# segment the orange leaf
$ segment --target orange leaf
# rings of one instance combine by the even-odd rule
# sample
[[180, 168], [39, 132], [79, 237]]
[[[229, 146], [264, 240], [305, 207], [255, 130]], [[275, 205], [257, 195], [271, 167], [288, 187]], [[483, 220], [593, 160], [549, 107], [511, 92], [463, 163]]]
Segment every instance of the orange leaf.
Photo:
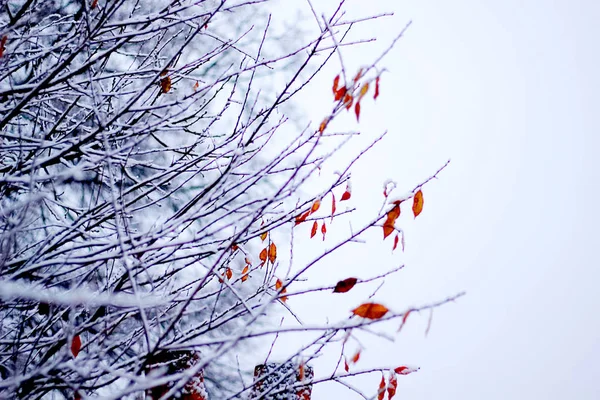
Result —
[[383, 226], [384, 238], [385, 239], [394, 232], [395, 228], [394, 227], [394, 223], [387, 219]]
[[355, 113], [357, 121], [357, 122], [359, 121], [360, 113], [360, 104], [358, 101], [355, 105]]
[[[281, 289], [281, 294], [287, 293], [285, 288], [282, 289], [283, 285], [282, 281], [279, 279], [277, 279], [276, 284], [275, 286], [278, 291]], [[280, 297], [281, 301], [286, 302], [287, 298], [287, 296], [282, 296]]]
[[356, 315], [364, 318], [373, 319], [373, 320], [382, 318], [389, 310], [384, 306], [380, 304], [376, 303], [365, 303], [351, 311]]
[[316, 235], [318, 227], [318, 225], [317, 221], [314, 221], [311, 231], [311, 236], [309, 237], [313, 238]]
[[326, 128], [329, 121], [329, 118], [325, 118], [321, 123], [319, 127], [319, 133], [322, 134]]
[[381, 78], [377, 77], [375, 83], [375, 88], [374, 97], [372, 97], [376, 100], [379, 95], [379, 83], [380, 79]]
[[333, 218], [336, 211], [336, 202], [335, 197], [332, 191], [332, 204], [331, 215], [331, 219], [330, 224], [333, 220]]
[[160, 83], [161, 87], [163, 93], [167, 93], [170, 91], [171, 87], [171, 80], [169, 76], [165, 76], [165, 77], [160, 79]]
[[317, 211], [320, 207], [321, 202], [318, 198], [313, 204], [310, 211], [311, 214]]
[[341, 100], [346, 95], [347, 89], [346, 87], [340, 87], [335, 93], [334, 99], [337, 101]]
[[412, 208], [413, 212], [415, 218], [420, 214], [423, 208], [423, 204], [424, 202], [423, 198], [423, 194], [421, 190], [419, 190], [415, 195], [413, 199], [413, 204]]
[[263, 241], [267, 238], [268, 232], [265, 232], [260, 235], [261, 241]]
[[396, 219], [400, 216], [401, 212], [401, 210], [399, 204], [396, 204], [387, 214], [388, 219], [392, 222], [394, 223]]
[[359, 101], [367, 94], [369, 87], [369, 83], [367, 82], [365, 83], [364, 83], [360, 90], [359, 95], [358, 101]]
[[352, 358], [352, 363], [357, 363], [358, 359], [359, 361], [360, 355], [360, 350], [358, 350]]
[[394, 372], [390, 372], [388, 388], [387, 386], [388, 398], [388, 400], [392, 399], [396, 393], [397, 385], [397, 380], [396, 376]]
[[358, 82], [359, 78], [360, 79], [362, 75], [362, 68], [360, 68], [353, 80], [355, 84], [357, 82]]
[[229, 268], [227, 268], [225, 273], [227, 277], [227, 278], [229, 281], [232, 277], [232, 270]]
[[247, 264], [242, 271], [242, 274], [241, 281], [244, 282], [248, 279], [248, 274], [249, 268]]
[[310, 210], [300, 215], [295, 218], [295, 225], [297, 225], [305, 221], [306, 219], [310, 214]]
[[352, 289], [357, 282], [357, 278], [348, 278], [338, 282], [335, 287], [333, 291], [335, 293], [345, 293]]
[[245, 263], [251, 266], [252, 264], [250, 260], [246, 257], [245, 259]]
[[260, 253], [259, 258], [262, 262], [264, 264], [266, 262], [267, 258], [267, 248], [264, 248]]
[[79, 335], [75, 335], [73, 338], [71, 345], [71, 351], [74, 357], [77, 357], [78, 353], [79, 354], [81, 347], [81, 340]]
[[378, 400], [383, 400], [385, 395], [385, 389], [386, 385], [385, 380], [383, 373], [382, 372], [382, 377], [379, 385], [378, 394]]
[[398, 244], [399, 239], [399, 235], [397, 233], [394, 239], [393, 250], [392, 248], [393, 252], [396, 248]]
[[90, 9], [95, 9], [96, 5], [97, 7], [98, 0], [93, 0], [90, 7], [92, 8]]
[[299, 381], [303, 381], [305, 376], [305, 374], [304, 363], [300, 363], [299, 368]]
[[197, 80], [193, 87], [193, 90], [196, 91], [199, 87], [199, 83]]
[[268, 256], [269, 260], [273, 265], [275, 261], [277, 256], [277, 249], [275, 243], [271, 242], [268, 249]]
[[334, 78], [333, 82], [333, 86], [332, 88], [334, 95], [335, 95], [337, 91], [340, 78], [339, 74]]
[[323, 235], [323, 240], [325, 240], [326, 232], [327, 232], [326, 225], [325, 221], [323, 221], [321, 228], [321, 232]]
[[344, 103], [346, 109], [349, 110], [351, 107], [353, 103], [353, 97], [351, 94], [347, 93], [346, 94], [344, 97], [343, 103]]

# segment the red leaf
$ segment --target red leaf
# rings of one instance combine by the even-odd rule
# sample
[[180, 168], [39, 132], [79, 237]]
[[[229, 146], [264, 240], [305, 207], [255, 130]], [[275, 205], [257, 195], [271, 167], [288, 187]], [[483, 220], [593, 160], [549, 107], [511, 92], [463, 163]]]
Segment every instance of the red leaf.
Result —
[[349, 291], [354, 287], [357, 282], [357, 278], [348, 278], [338, 282], [335, 287], [333, 291], [333, 293], [345, 293]]
[[311, 231], [311, 236], [309, 237], [313, 238], [316, 234], [318, 229], [318, 225], [317, 221], [314, 221]]
[[380, 304], [376, 303], [365, 303], [351, 311], [356, 315], [364, 318], [376, 320], [382, 318], [389, 310], [388, 308]]
[[386, 385], [385, 380], [383, 373], [382, 372], [382, 377], [379, 385], [378, 394], [378, 400], [383, 400], [385, 395], [385, 389]]
[[354, 100], [352, 95], [348, 93], [345, 94], [343, 102], [344, 104], [346, 109], [348, 110], [352, 107], [353, 101]]
[[333, 82], [333, 86], [332, 88], [334, 95], [335, 95], [337, 91], [340, 78], [339, 74], [334, 78]]
[[74, 357], [77, 357], [78, 353], [79, 354], [81, 347], [81, 340], [79, 335], [75, 335], [73, 338], [71, 345], [71, 351]]
[[360, 353], [361, 353], [359, 349], [352, 358], [351, 360], [354, 365], [358, 361], [360, 357]]
[[343, 194], [340, 200], [341, 201], [349, 200], [351, 197], [351, 192], [347, 190], [343, 193]]
[[372, 97], [376, 100], [379, 95], [379, 83], [380, 79], [381, 78], [377, 77], [375, 83], [375, 88], [374, 97]]
[[331, 216], [331, 220], [330, 222], [334, 221], [333, 220], [334, 215], [336, 211], [336, 202], [335, 197], [332, 191], [332, 205]]
[[354, 83], [357, 83], [360, 78], [361, 78], [362, 74], [362, 68], [360, 68], [353, 80]]
[[415, 218], [420, 214], [423, 208], [423, 204], [424, 202], [423, 198], [423, 194], [421, 190], [419, 190], [415, 195], [413, 199], [413, 204], [412, 208], [413, 212]]
[[421, 368], [413, 368], [406, 366], [401, 366], [394, 369], [394, 371], [398, 374], [403, 375], [407, 375], [414, 372], [416, 372]]
[[397, 385], [397, 380], [396, 376], [394, 372], [390, 372], [388, 388], [387, 387], [388, 396], [388, 400], [392, 400], [392, 399], [396, 393]]
[[392, 248], [393, 252], [396, 248], [398, 244], [399, 240], [399, 236], [397, 233], [394, 239], [393, 250]]
[[310, 210], [300, 215], [295, 218], [295, 225], [297, 225], [305, 221], [306, 219], [310, 214]]
[[349, 366], [345, 358], [344, 363], [344, 368], [346, 372], [349, 372]]
[[238, 245], [234, 243], [231, 248], [232, 252], [233, 252], [239, 249], [239, 246]]
[[323, 241], [325, 240], [326, 232], [327, 232], [326, 225], [325, 221], [323, 221], [321, 228], [321, 232], [323, 235]]
[[357, 102], [355, 105], [355, 113], [357, 121], [357, 122], [359, 121], [360, 113], [360, 102]]
[[5, 49], [5, 45], [7, 41], [7, 37], [5, 34], [0, 41], [0, 57], [2, 57], [4, 53]]
[[334, 99], [337, 101], [341, 100], [346, 95], [347, 91], [346, 87], [340, 87], [335, 93]]
[[93, 0], [90, 7], [91, 9], [95, 9], [96, 5], [97, 7], [98, 0]]

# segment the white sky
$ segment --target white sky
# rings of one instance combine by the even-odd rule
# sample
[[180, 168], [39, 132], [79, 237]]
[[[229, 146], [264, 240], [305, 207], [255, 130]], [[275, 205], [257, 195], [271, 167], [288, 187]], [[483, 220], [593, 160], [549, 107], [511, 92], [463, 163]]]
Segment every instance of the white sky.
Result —
[[[413, 316], [395, 343], [364, 335], [361, 366], [417, 364], [422, 371], [399, 379], [398, 399], [600, 399], [600, 335], [598, 246], [600, 155], [599, 125], [600, 85], [598, 54], [600, 35], [600, 3], [592, 1], [391, 0], [347, 1], [347, 10], [355, 16], [392, 10], [396, 16], [358, 28], [359, 36], [376, 36], [379, 43], [346, 50], [345, 65], [352, 71], [369, 62], [410, 19], [414, 23], [383, 64], [390, 70], [381, 79], [381, 95], [376, 104], [363, 104], [360, 130], [371, 138], [389, 129], [386, 139], [353, 168], [353, 205], [360, 209], [355, 221], [368, 217], [381, 206], [381, 185], [387, 177], [397, 180], [401, 193], [410, 189], [451, 158], [450, 167], [424, 189], [425, 205], [422, 215], [414, 221], [405, 207], [399, 222], [406, 231], [406, 254], [390, 254], [391, 238], [382, 243], [380, 230], [366, 236], [367, 243], [342, 252], [325, 268], [308, 277], [330, 283], [348, 276], [367, 276], [405, 262], [406, 268], [388, 282], [375, 299], [399, 310], [467, 290], [467, 296], [435, 311], [429, 337], [424, 337], [428, 314]], [[316, 297], [308, 301], [292, 299], [289, 305], [307, 320], [322, 321], [328, 316], [335, 320], [362, 301], [374, 287], [344, 298]], [[337, 68], [337, 62], [304, 94], [307, 114], [318, 123], [329, 108], [330, 85]], [[361, 398], [338, 384], [316, 386], [312, 399]], [[375, 393], [380, 377], [374, 375], [354, 382], [368, 393]], [[321, 13], [338, 2], [312, 0]], [[348, 229], [346, 224], [334, 222], [329, 231]], [[339, 125], [355, 129], [352, 115]]]

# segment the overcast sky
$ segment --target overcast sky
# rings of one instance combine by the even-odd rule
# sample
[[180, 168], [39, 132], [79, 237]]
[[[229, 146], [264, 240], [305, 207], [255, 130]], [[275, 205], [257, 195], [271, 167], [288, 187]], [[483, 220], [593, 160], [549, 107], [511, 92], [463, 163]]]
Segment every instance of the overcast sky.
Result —
[[[369, 243], [340, 253], [326, 270], [321, 269], [314, 278], [330, 281], [349, 276], [365, 276], [403, 263], [407, 266], [377, 294], [377, 300], [398, 310], [466, 291], [468, 295], [435, 311], [429, 337], [424, 336], [429, 315], [411, 316], [408, 326], [394, 343], [365, 335], [362, 366], [411, 363], [422, 367], [418, 373], [400, 378], [398, 396], [403, 399], [600, 399], [600, 312], [598, 246], [600, 155], [599, 125], [600, 67], [598, 62], [600, 3], [592, 1], [389, 0], [347, 1], [347, 9], [352, 16], [391, 11], [396, 15], [358, 28], [357, 35], [378, 37], [377, 44], [346, 50], [345, 66], [351, 70], [369, 62], [410, 19], [414, 23], [383, 64], [390, 71], [381, 77], [381, 96], [376, 103], [363, 105], [360, 130], [371, 138], [389, 129], [386, 139], [353, 168], [353, 205], [359, 207], [358, 220], [381, 206], [381, 185], [387, 177], [396, 180], [405, 193], [451, 158], [450, 167], [424, 189], [425, 208], [415, 222], [407, 211], [399, 220], [406, 233], [406, 254], [390, 254], [391, 240], [383, 243], [379, 231], [365, 237]], [[315, 298], [310, 302], [290, 300], [290, 305], [307, 320], [321, 321], [360, 303], [373, 287], [345, 299]], [[331, 106], [323, 97], [323, 87], [329, 88], [338, 66], [334, 64], [305, 94], [306, 112], [317, 122]], [[316, 386], [312, 399], [361, 398], [338, 384]], [[355, 384], [369, 393], [375, 393], [380, 376], [356, 380]], [[321, 13], [337, 1], [312, 1]], [[348, 129], [357, 128], [348, 115]], [[315, 366], [327, 365], [325, 356]]]

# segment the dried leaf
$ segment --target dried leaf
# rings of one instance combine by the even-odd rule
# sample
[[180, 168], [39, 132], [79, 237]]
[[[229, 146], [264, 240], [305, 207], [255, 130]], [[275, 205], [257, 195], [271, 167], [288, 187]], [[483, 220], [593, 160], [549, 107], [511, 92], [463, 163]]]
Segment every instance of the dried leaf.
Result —
[[357, 122], [359, 121], [360, 113], [360, 104], [358, 101], [355, 105], [355, 113], [357, 121]]
[[193, 87], [193, 90], [196, 91], [199, 87], [199, 83], [197, 80]]
[[350, 93], [346, 93], [346, 94], [344, 97], [343, 103], [344, 103], [346, 109], [348, 110], [352, 107], [353, 101], [354, 100], [352, 95]]
[[394, 239], [394, 242], [392, 251], [394, 251], [396, 248], [398, 244], [399, 240], [399, 236], [397, 233]]
[[163, 93], [167, 93], [170, 91], [171, 87], [171, 80], [169, 76], [166, 76], [162, 78], [161, 77], [160, 82], [161, 88]]
[[326, 232], [327, 232], [326, 225], [325, 221], [323, 221], [321, 228], [321, 232], [323, 236], [323, 241], [325, 240]]
[[387, 217], [390, 221], [395, 222], [396, 219], [400, 216], [401, 212], [401, 210], [399, 204], [397, 204], [387, 213]]
[[395, 372], [400, 375], [407, 375], [414, 372], [416, 372], [421, 368], [416, 368], [405, 366], [401, 366], [394, 369]]
[[380, 79], [381, 78], [377, 77], [375, 82], [375, 86], [374, 99], [375, 101], [379, 95], [379, 83]]
[[359, 360], [361, 351], [359, 349], [352, 358], [351, 361], [355, 364]]
[[369, 83], [367, 82], [365, 83], [364, 83], [360, 90], [358, 100], [359, 101], [367, 94], [369, 87]]
[[303, 381], [305, 376], [305, 371], [304, 364], [303, 362], [299, 364], [299, 381]]
[[397, 379], [394, 371], [390, 371], [389, 377], [389, 381], [387, 389], [388, 395], [388, 400], [392, 400], [396, 393], [397, 385]]
[[297, 225], [305, 221], [306, 219], [310, 214], [310, 210], [300, 215], [295, 218], [295, 225]]
[[361, 67], [355, 76], [353, 80], [354, 83], [357, 83], [360, 78], [361, 78], [363, 69]]
[[259, 258], [263, 265], [266, 262], [267, 258], [267, 248], [264, 248], [260, 253]]
[[423, 197], [423, 193], [420, 189], [415, 195], [413, 199], [413, 204], [412, 208], [413, 212], [415, 218], [420, 214], [423, 208], [424, 201]]
[[406, 312], [403, 317], [402, 320], [401, 324], [398, 329], [397, 332], [400, 332], [405, 324], [408, 317], [411, 312], [411, 310], [410, 310]]
[[332, 90], [334, 94], [335, 95], [337, 91], [339, 83], [340, 78], [339, 74], [334, 78], [333, 83], [333, 85]]
[[391, 223], [389, 219], [384, 223], [383, 227], [384, 239], [385, 239], [394, 232], [395, 229], [394, 224], [392, 221]]
[[267, 237], [268, 236], [268, 232], [265, 232], [260, 235], [261, 241], [263, 241], [264, 243], [264, 241]]
[[277, 249], [275, 243], [271, 242], [268, 249], [268, 255], [269, 261], [273, 264], [274, 264], [277, 256]]
[[311, 231], [311, 236], [309, 237], [313, 238], [316, 234], [318, 229], [318, 225], [317, 221], [314, 221]]
[[5, 34], [0, 40], [0, 57], [2, 57], [4, 53], [5, 49], [5, 45], [7, 41], [7, 37]]
[[354, 287], [357, 282], [357, 278], [352, 277], [340, 281], [337, 283], [333, 291], [333, 293], [345, 293], [349, 291]]
[[242, 273], [241, 281], [244, 282], [248, 279], [248, 276], [249, 266], [247, 265], [243, 268]]
[[235, 243], [233, 244], [232, 245], [231, 250], [234, 251], [238, 250], [239, 248], [239, 246]]
[[377, 303], [365, 303], [351, 311], [356, 315], [364, 318], [376, 320], [381, 318], [389, 311], [387, 307]]
[[320, 207], [321, 201], [318, 199], [312, 204], [310, 212], [311, 214], [316, 212]]
[[385, 395], [385, 391], [386, 385], [385, 379], [383, 374], [382, 372], [382, 377], [379, 385], [378, 394], [378, 400], [383, 400]]
[[336, 211], [336, 202], [335, 197], [332, 191], [332, 202], [331, 215], [331, 219], [330, 224], [333, 220], [333, 218]]
[[319, 133], [322, 134], [326, 128], [329, 121], [329, 118], [325, 118], [321, 123], [319, 127]]
[[349, 366], [346, 359], [344, 359], [344, 368], [346, 372], [349, 372]]
[[[276, 290], [280, 291], [282, 295], [283, 294], [286, 293], [286, 289], [281, 287], [283, 287], [283, 284], [281, 280], [279, 279], [277, 279], [276, 284], [275, 286]], [[286, 302], [287, 300], [287, 296], [281, 296], [280, 299], [281, 301]]]
[[80, 351], [81, 347], [81, 340], [79, 335], [74, 335], [71, 345], [71, 352], [75, 358], [76, 358]]
[[337, 101], [341, 100], [345, 96], [347, 92], [347, 88], [345, 87], [340, 87], [335, 93], [334, 100]]
[[93, 0], [90, 7], [91, 9], [95, 9], [97, 5], [98, 1], [99, 0]]

